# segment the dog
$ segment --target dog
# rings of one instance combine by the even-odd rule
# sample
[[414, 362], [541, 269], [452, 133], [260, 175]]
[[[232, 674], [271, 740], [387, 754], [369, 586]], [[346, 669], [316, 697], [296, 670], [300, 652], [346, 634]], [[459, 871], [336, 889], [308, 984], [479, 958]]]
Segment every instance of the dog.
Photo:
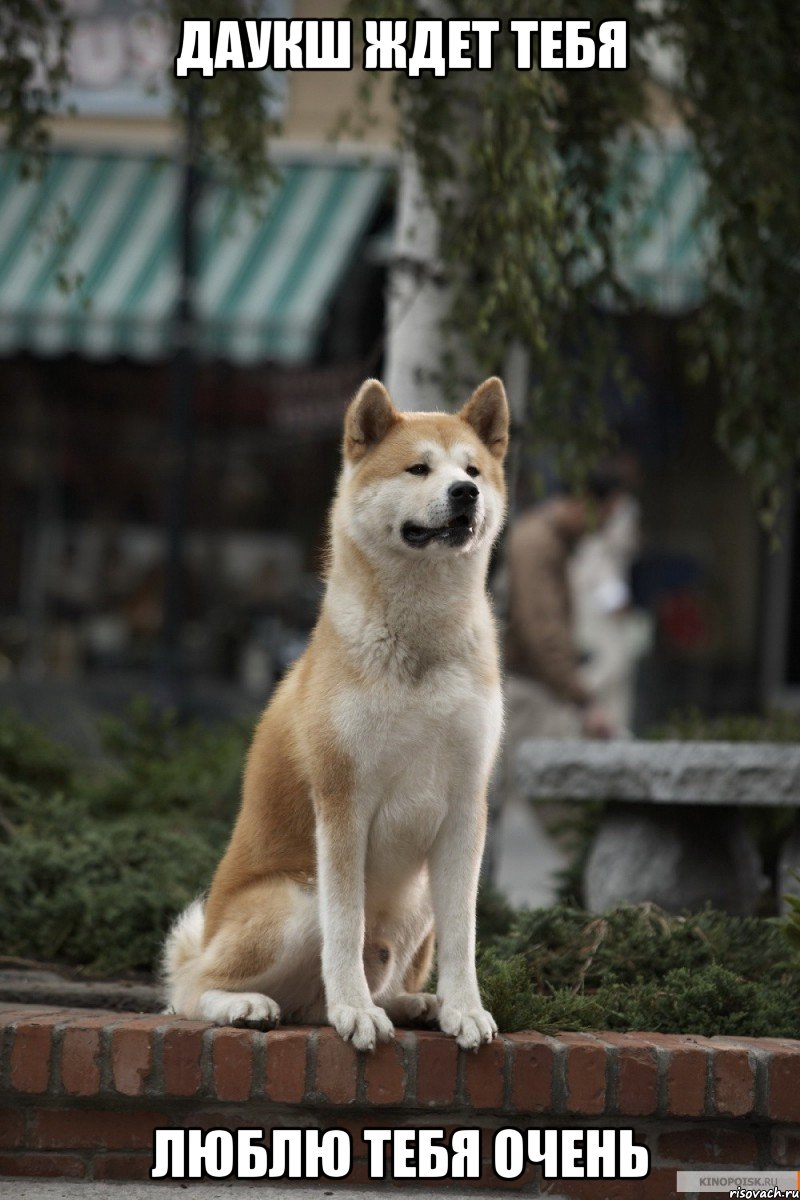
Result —
[[[240, 813], [205, 902], [197, 900], [177, 919], [166, 940], [163, 965], [169, 1005], [178, 1014], [222, 1024], [270, 1027], [283, 1018], [331, 1025], [360, 1051], [392, 1037], [394, 1023], [435, 1022], [463, 1048], [474, 1049], [495, 1037], [497, 1025], [481, 1003], [475, 967], [476, 900], [486, 821], [486, 792], [501, 733], [502, 705], [497, 639], [486, 590], [490, 551], [504, 521], [506, 504], [503, 462], [508, 445], [509, 413], [503, 383], [487, 379], [457, 414], [399, 412], [381, 382], [367, 379], [345, 412], [342, 471], [332, 509], [325, 596], [308, 648], [279, 685], [257, 726], [246, 762]], [[438, 953], [438, 995], [425, 992], [434, 953], [434, 929]]]

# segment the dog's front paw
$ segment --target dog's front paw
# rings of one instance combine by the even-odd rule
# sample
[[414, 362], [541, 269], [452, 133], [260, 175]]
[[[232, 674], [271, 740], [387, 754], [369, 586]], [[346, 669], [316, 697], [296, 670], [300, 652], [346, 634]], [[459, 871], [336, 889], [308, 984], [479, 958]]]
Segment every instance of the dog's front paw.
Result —
[[334, 1004], [328, 1008], [328, 1018], [331, 1024], [345, 1041], [350, 1041], [357, 1050], [366, 1051], [374, 1050], [377, 1041], [386, 1042], [394, 1036], [394, 1029], [391, 1021], [383, 1009], [376, 1006], [357, 1007], [344, 1004]]
[[455, 1037], [459, 1046], [467, 1050], [476, 1050], [482, 1042], [490, 1042], [497, 1033], [497, 1025], [489, 1012], [480, 1007], [462, 1007], [444, 1002], [441, 1006], [439, 1013], [439, 1024], [442, 1031]]

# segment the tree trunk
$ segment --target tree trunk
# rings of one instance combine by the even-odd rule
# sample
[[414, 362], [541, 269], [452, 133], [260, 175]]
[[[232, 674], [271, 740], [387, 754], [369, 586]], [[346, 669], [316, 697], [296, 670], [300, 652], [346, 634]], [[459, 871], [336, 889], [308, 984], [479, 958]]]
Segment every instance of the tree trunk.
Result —
[[439, 380], [441, 368], [441, 323], [448, 306], [448, 295], [439, 258], [439, 230], [437, 217], [427, 198], [413, 153], [405, 151], [401, 164], [397, 223], [388, 288], [388, 324], [385, 381], [388, 389], [398, 407], [408, 410], [435, 410], [444, 407], [443, 392]]

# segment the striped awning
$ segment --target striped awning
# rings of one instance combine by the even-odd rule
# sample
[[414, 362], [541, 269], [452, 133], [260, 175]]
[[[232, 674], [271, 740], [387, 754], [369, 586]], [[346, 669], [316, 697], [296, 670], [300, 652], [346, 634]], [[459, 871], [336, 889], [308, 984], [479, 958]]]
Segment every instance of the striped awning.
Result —
[[[21, 180], [15, 160], [6, 155], [0, 161], [0, 355], [24, 350], [51, 356], [71, 351], [91, 357], [159, 358], [170, 350], [178, 279], [178, 216], [181, 180], [176, 165], [154, 159], [58, 152], [49, 157], [44, 173], [32, 180]], [[266, 360], [295, 363], [310, 359], [316, 351], [333, 296], [368, 229], [388, 182], [386, 167], [337, 163], [296, 162], [282, 168], [280, 181], [257, 208], [232, 189], [215, 182], [206, 185], [198, 216], [200, 253], [197, 298], [200, 352], [244, 363]]]
[[666, 314], [679, 314], [702, 304], [709, 260], [714, 251], [714, 232], [703, 219], [704, 181], [695, 153], [685, 134], [676, 132], [670, 136], [646, 137], [628, 141], [621, 147], [619, 169], [620, 191], [625, 182], [630, 183], [630, 204], [626, 207], [614, 205], [616, 254], [619, 274], [635, 301], [644, 306]]

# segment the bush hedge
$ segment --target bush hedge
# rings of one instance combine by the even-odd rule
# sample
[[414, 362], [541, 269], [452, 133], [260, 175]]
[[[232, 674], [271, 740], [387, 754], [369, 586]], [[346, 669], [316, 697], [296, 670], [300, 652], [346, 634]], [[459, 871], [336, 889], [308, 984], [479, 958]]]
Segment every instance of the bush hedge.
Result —
[[738, 918], [710, 909], [680, 917], [668, 916], [652, 905], [625, 906], [599, 916], [567, 905], [521, 912], [504, 911], [495, 896], [481, 927], [479, 966], [483, 996], [503, 1029], [535, 1028], [543, 1032], [605, 1028], [720, 1035], [800, 1037], [800, 958], [791, 946], [785, 923], [775, 918]]
[[124, 720], [104, 720], [101, 731], [106, 757], [99, 763], [76, 763], [69, 752], [9, 711], [0, 715], [0, 952], [10, 955], [32, 956], [78, 966], [91, 974], [152, 971], [163, 934], [172, 917], [207, 885], [228, 838], [237, 803], [239, 779], [248, 733], [243, 727], [182, 726], [138, 701]]

